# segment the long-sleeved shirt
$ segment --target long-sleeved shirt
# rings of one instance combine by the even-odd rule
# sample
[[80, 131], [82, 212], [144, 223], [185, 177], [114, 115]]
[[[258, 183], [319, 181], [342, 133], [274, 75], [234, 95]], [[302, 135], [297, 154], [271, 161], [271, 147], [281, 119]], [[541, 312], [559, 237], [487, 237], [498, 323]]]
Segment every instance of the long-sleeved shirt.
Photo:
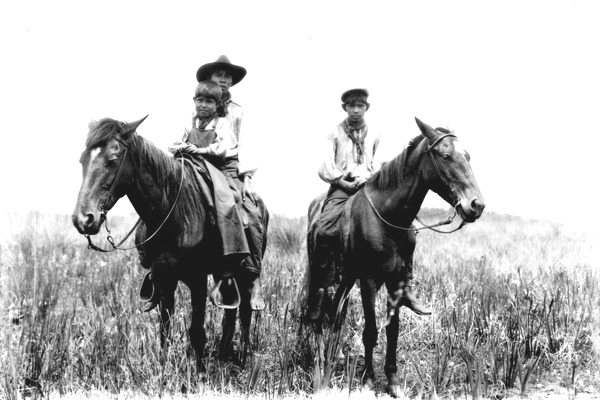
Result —
[[[214, 139], [206, 147], [208, 156], [211, 156], [225, 159], [235, 157], [237, 156], [237, 148], [233, 149], [231, 144], [233, 136], [229, 121], [224, 118], [215, 118], [202, 130], [214, 130], [216, 135]], [[188, 138], [193, 127], [185, 127], [182, 142], [188, 142]], [[197, 128], [199, 128], [199, 120], [194, 119]]]
[[235, 153], [238, 157], [238, 174], [242, 177], [246, 175], [252, 176], [256, 170], [256, 168], [252, 168], [247, 164], [242, 161], [246, 159], [240, 156], [241, 152], [242, 134], [241, 126], [243, 114], [242, 106], [231, 99], [227, 101], [227, 113], [225, 117], [229, 122], [232, 130], [231, 151]]
[[375, 158], [376, 151], [380, 140], [380, 136], [368, 131], [368, 127], [366, 124], [357, 132], [353, 133], [359, 136], [365, 135], [364, 140], [364, 153], [361, 158], [358, 148], [348, 135], [340, 123], [335, 128], [326, 135], [324, 143], [322, 145], [324, 151], [322, 164], [318, 172], [320, 178], [326, 182], [332, 184], [336, 183], [343, 178], [361, 177], [368, 178], [380, 168], [381, 164], [379, 160]]

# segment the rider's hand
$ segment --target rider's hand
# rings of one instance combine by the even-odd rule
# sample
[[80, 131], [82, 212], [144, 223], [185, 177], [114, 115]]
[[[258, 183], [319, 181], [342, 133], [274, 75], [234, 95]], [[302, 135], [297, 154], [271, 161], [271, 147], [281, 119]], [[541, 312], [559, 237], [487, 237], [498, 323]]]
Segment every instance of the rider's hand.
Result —
[[340, 179], [337, 183], [338, 186], [344, 190], [348, 192], [354, 192], [355, 190], [354, 182], [352, 182], [342, 179]]
[[363, 177], [356, 177], [353, 183], [355, 184], [355, 190], [357, 190], [363, 187], [365, 184], [367, 180], [367, 178]]
[[189, 145], [188, 143], [180, 142], [174, 142], [173, 145], [172, 145], [168, 147], [168, 151], [173, 154], [175, 154], [182, 151], [184, 149], [188, 147]]
[[244, 181], [242, 191], [242, 201], [244, 201], [246, 197], [250, 199], [255, 205], [256, 203], [256, 194], [252, 187], [251, 182], [251, 177], [247, 175], [244, 177]]

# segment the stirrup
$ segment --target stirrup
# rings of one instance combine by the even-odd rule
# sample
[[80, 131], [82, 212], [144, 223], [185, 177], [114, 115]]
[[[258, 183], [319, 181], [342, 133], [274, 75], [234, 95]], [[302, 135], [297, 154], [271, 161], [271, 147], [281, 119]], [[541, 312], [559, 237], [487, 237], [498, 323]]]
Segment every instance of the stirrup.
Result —
[[234, 277], [229, 278], [233, 281], [236, 293], [236, 299], [231, 305], [223, 304], [221, 300], [218, 295], [220, 287], [223, 281], [222, 278], [218, 280], [211, 291], [209, 297], [212, 303], [219, 308], [226, 309], [237, 309], [241, 302], [241, 298], [240, 293], [237, 282]]

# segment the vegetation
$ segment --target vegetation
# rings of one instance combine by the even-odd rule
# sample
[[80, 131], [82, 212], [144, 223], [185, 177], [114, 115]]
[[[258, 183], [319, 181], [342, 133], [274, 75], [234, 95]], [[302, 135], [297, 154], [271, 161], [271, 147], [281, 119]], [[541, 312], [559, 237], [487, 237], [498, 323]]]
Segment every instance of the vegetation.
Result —
[[[86, 242], [71, 225], [69, 216], [53, 216], [35, 213], [7, 215], [0, 252], [0, 398], [63, 396], [101, 392], [117, 398], [129, 393], [134, 398], [172, 397], [210, 393], [220, 396], [274, 398], [311, 396], [315, 387], [355, 393], [360, 387], [363, 318], [358, 289], [352, 290], [347, 321], [338, 342], [344, 355], [329, 367], [328, 381], [315, 379], [315, 356], [310, 327], [302, 322], [306, 257], [305, 244], [305, 219], [273, 216], [262, 281], [268, 307], [253, 318], [252, 339], [255, 354], [244, 368], [233, 362], [219, 362], [213, 357], [220, 333], [221, 311], [209, 304], [207, 311], [206, 381], [199, 381], [194, 361], [189, 358], [188, 319], [189, 293], [184, 285], [179, 286], [170, 347], [162, 352], [158, 341], [158, 312], [142, 313], [138, 293], [143, 273], [135, 250], [99, 253], [88, 250]], [[501, 398], [522, 393], [530, 395], [552, 388], [570, 397], [580, 392], [600, 396], [600, 282], [590, 242], [580, 233], [570, 232], [556, 224], [485, 213], [481, 220], [449, 236], [426, 231], [419, 233], [415, 262], [418, 296], [436, 310], [434, 316], [423, 319], [402, 308], [398, 354], [407, 398]], [[385, 290], [381, 290], [378, 309], [380, 330], [376, 390], [381, 395], [385, 344]], [[137, 217], [110, 217], [111, 234], [117, 239], [124, 236]], [[446, 212], [425, 209], [420, 216], [427, 221], [436, 221]], [[108, 248], [104, 231], [94, 241]]]

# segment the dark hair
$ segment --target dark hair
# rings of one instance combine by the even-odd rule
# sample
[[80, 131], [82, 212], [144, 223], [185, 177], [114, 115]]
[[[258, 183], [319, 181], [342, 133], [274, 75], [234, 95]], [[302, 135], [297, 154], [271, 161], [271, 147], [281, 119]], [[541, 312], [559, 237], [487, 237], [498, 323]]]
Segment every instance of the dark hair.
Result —
[[220, 102], [222, 98], [222, 90], [220, 86], [216, 83], [212, 81], [206, 80], [199, 83], [195, 89], [194, 98], [201, 96], [214, 99], [215, 101]]
[[195, 89], [194, 100], [198, 97], [203, 97], [215, 100], [216, 104], [217, 104], [216, 115], [220, 117], [224, 117], [226, 113], [225, 105], [222, 99], [223, 95], [223, 92], [221, 88], [218, 84], [210, 80], [206, 80], [199, 83]]

